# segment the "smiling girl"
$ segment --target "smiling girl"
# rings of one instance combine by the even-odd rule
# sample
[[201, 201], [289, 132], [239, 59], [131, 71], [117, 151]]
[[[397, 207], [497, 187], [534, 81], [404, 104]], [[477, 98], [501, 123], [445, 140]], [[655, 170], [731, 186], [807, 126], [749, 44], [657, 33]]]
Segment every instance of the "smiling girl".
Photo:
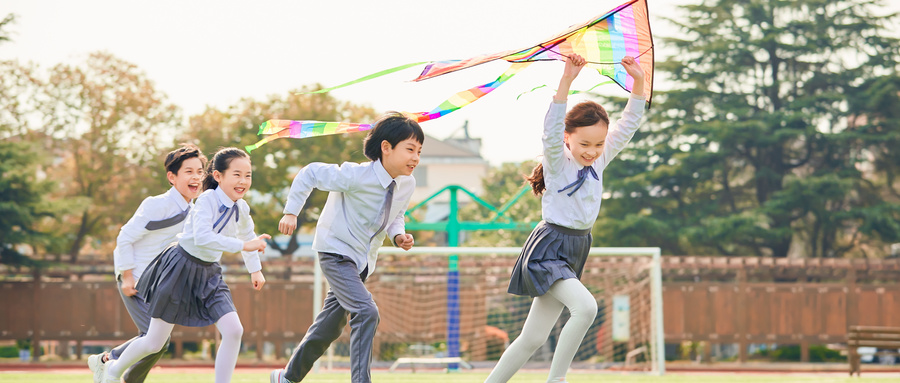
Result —
[[175, 324], [194, 327], [203, 327], [215, 323], [223, 338], [215, 359], [215, 382], [222, 383], [230, 381], [237, 360], [243, 329], [233, 303], [231, 293], [222, 276], [219, 264], [223, 252], [242, 253], [254, 289], [260, 290], [265, 283], [258, 252], [265, 250], [268, 234], [256, 236], [248, 204], [242, 199], [251, 186], [252, 176], [250, 158], [244, 151], [234, 148], [226, 148], [218, 151], [210, 162], [202, 184], [204, 190], [188, 215], [179, 241], [166, 249], [150, 264], [138, 282], [137, 290], [149, 304], [150, 324], [147, 334], [131, 343], [118, 359], [109, 363], [103, 376], [103, 382], [118, 382], [123, 372], [140, 359], [161, 350], [169, 337]]
[[[181, 147], [168, 153], [165, 158], [166, 177], [171, 187], [166, 193], [146, 198], [131, 218], [119, 231], [114, 252], [115, 273], [120, 295], [131, 318], [140, 332], [139, 337], [147, 333], [150, 321], [149, 306], [135, 288], [136, 282], [148, 266], [182, 231], [185, 219], [193, 205], [193, 201], [200, 193], [200, 187], [207, 159], [197, 146], [184, 143]], [[88, 365], [94, 375], [94, 382], [99, 383], [106, 362], [110, 359], [117, 359], [121, 354], [138, 336], [105, 353], [91, 355], [88, 359]], [[129, 383], [142, 383], [151, 369], [162, 355], [163, 351], [147, 356], [138, 362], [124, 374], [124, 382]]]
[[558, 90], [545, 117], [543, 140], [543, 159], [528, 179], [536, 195], [542, 195], [542, 221], [536, 227], [527, 240], [512, 272], [508, 293], [535, 297], [521, 333], [505, 352], [485, 382], [506, 382], [547, 339], [563, 308], [568, 308], [570, 316], [562, 331], [551, 363], [548, 382], [564, 382], [566, 373], [585, 334], [597, 314], [597, 304], [592, 295], [579, 280], [591, 245], [591, 229], [599, 213], [602, 191], [602, 172], [610, 162], [629, 142], [637, 129], [644, 108], [644, 72], [634, 58], [625, 56], [620, 63], [634, 80], [631, 96], [621, 118], [612, 129], [609, 125], [609, 117], [601, 105], [590, 101], [579, 103], [566, 113], [566, 101], [571, 84], [587, 62], [579, 55], [568, 57]]

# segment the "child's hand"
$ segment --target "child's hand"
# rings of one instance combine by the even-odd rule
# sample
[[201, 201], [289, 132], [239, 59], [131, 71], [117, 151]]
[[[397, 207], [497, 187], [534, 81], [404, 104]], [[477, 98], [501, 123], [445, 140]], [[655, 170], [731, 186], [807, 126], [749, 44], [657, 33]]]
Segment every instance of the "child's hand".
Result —
[[410, 250], [414, 244], [414, 240], [412, 235], [407, 233], [408, 234], [399, 234], [394, 237], [394, 241], [397, 247], [399, 247], [405, 250]]
[[266, 282], [266, 280], [261, 271], [256, 271], [258, 272], [251, 273], [251, 279], [252, 287], [257, 291], [261, 290], [263, 286]]
[[297, 224], [297, 216], [292, 214], [285, 214], [280, 221], [278, 226], [279, 232], [285, 235], [291, 235], [296, 228]]
[[264, 251], [267, 245], [266, 239], [271, 239], [271, 236], [267, 234], [263, 234], [252, 240], [245, 242], [242, 251]]
[[130, 297], [136, 295], [137, 291], [135, 288], [136, 283], [131, 270], [126, 270], [122, 275], [122, 281], [121, 288], [123, 295]]
[[573, 54], [570, 56], [568, 56], [564, 70], [563, 78], [568, 79], [573, 79], [577, 77], [581, 70], [586, 64], [586, 60], [581, 56], [577, 54]]
[[566, 63], [562, 77], [554, 99], [560, 103], [565, 103], [572, 83], [586, 64], [586, 61], [581, 55], [573, 54], [567, 57]]
[[644, 71], [634, 58], [630, 56], [626, 56], [622, 59], [621, 63], [624, 68], [629, 75], [636, 80], [643, 80], [645, 75]]

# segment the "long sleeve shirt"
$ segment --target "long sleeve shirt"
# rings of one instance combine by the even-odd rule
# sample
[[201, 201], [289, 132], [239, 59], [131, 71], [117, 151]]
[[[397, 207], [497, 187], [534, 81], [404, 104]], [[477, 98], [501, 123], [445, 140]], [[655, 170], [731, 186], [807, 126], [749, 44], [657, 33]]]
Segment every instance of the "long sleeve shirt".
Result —
[[546, 189], [542, 197], [542, 214], [544, 221], [573, 229], [587, 229], [592, 227], [598, 216], [603, 193], [602, 172], [615, 157], [631, 140], [639, 125], [643, 112], [645, 101], [643, 97], [631, 95], [621, 117], [614, 125], [609, 127], [602, 153], [591, 165], [599, 177], [598, 181], [589, 176], [582, 186], [571, 197], [565, 192], [561, 193], [557, 192], [578, 179], [578, 172], [583, 166], [576, 161], [564, 142], [566, 103], [552, 102], [544, 120], [542, 165]]
[[192, 205], [173, 187], [165, 193], [144, 199], [134, 214], [120, 230], [116, 240], [116, 247], [114, 251], [114, 263], [116, 276], [127, 270], [131, 270], [135, 279], [139, 278], [150, 262], [170, 244], [175, 241], [178, 234], [182, 232], [187, 212]]
[[[206, 190], [198, 197], [192, 210], [187, 219], [182, 233], [179, 239], [179, 243], [190, 255], [207, 262], [219, 262], [224, 252], [235, 253], [241, 252], [247, 270], [251, 273], [262, 270], [258, 251], [242, 251], [244, 242], [255, 239], [254, 223], [250, 215], [249, 205], [242, 199], [233, 202], [218, 186], [215, 190]], [[238, 212], [231, 212], [233, 208], [238, 208]]]
[[[313, 188], [329, 192], [325, 206], [318, 220], [312, 247], [314, 251], [340, 254], [352, 258], [360, 273], [368, 268], [369, 275], [374, 271], [378, 250], [386, 235], [392, 239], [399, 234], [405, 234], [404, 215], [415, 188], [415, 179], [410, 176], [402, 176], [392, 179], [379, 160], [362, 163], [345, 162], [341, 165], [320, 163], [312, 163], [300, 170], [293, 180], [283, 214], [298, 215]], [[392, 181], [396, 181], [390, 213], [382, 211], [388, 187]], [[384, 219], [384, 213], [389, 214], [387, 227], [375, 236]]]

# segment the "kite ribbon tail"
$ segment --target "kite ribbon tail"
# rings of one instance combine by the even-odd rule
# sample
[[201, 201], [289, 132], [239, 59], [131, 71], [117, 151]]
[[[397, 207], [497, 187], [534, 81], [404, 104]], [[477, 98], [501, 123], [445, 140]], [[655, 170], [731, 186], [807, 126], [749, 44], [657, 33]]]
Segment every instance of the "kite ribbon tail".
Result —
[[358, 83], [386, 75], [415, 66], [431, 63], [429, 60], [424, 62], [419, 62], [407, 64], [388, 69], [378, 72], [336, 86], [309, 92], [299, 92], [295, 94], [313, 94], [324, 93]]
[[607, 81], [595, 85], [592, 87], [586, 90], [574, 90], [569, 92], [570, 96], [572, 94], [587, 93], [598, 87], [604, 85], [617, 83], [614, 81]]
[[[589, 92], [598, 87], [603, 85], [612, 84], [616, 81], [607, 81], [595, 85], [587, 90], [572, 90], [567, 93], [570, 95]], [[526, 94], [531, 93], [539, 89], [544, 88], [549, 86], [545, 84], [546, 85], [541, 85], [519, 94], [516, 99], [518, 100], [520, 97]]]
[[290, 136], [290, 128], [286, 128], [282, 130], [265, 137], [259, 141], [255, 144], [245, 146], [245, 150], [249, 153], [258, 148], [269, 142], [273, 141], [273, 140]]
[[520, 63], [512, 63], [510, 67], [496, 79], [488, 83], [481, 85], [456, 93], [429, 112], [410, 113], [406, 113], [409, 117], [413, 118], [418, 122], [422, 122], [436, 119], [457, 110], [470, 104], [496, 89], [519, 72], [529, 66], [532, 62], [522, 62]]

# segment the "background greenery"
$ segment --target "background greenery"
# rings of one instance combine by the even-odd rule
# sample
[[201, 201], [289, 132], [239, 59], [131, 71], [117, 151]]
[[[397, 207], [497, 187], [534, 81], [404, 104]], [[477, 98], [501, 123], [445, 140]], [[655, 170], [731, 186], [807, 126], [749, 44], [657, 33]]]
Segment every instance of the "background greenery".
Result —
[[[665, 255], [728, 255], [782, 257], [889, 257], [890, 244], [900, 242], [900, 150], [900, 79], [898, 75], [899, 41], [888, 36], [894, 16], [874, 16], [876, 1], [850, 0], [719, 0], [682, 7], [683, 13], [668, 20], [682, 27], [682, 37], [657, 36], [657, 88], [652, 107], [633, 142], [604, 173], [606, 199], [593, 231], [595, 246], [659, 246]], [[184, 117], [139, 67], [106, 53], [95, 53], [79, 64], [61, 64], [46, 69], [14, 60], [0, 62], [0, 254], [3, 263], [25, 265], [38, 261], [78, 262], [90, 254], [109, 260], [117, 231], [144, 198], [167, 189], [161, 163], [163, 154], [182, 142], [196, 143], [209, 155], [221, 146], [242, 146], [257, 141], [257, 125], [269, 118], [372, 121], [379, 112], [325, 95], [273, 95], [263, 100], [245, 99], [224, 109], [210, 108], [198, 115]], [[252, 153], [255, 180], [249, 200], [259, 232], [274, 233], [290, 181], [298, 169], [313, 161], [363, 161], [360, 134], [300, 140], [278, 140]], [[498, 164], [486, 179], [484, 199], [499, 206], [515, 194], [534, 163]], [[484, 232], [468, 234], [465, 246], [520, 245], [527, 232]], [[508, 213], [520, 222], [540, 219], [540, 200], [528, 196]], [[325, 193], [314, 193], [299, 219], [303, 228], [311, 229], [324, 202]], [[14, 35], [15, 16], [10, 14], [0, 22], [0, 45]], [[615, 118], [625, 100], [600, 98]], [[442, 236], [422, 235], [420, 245], [441, 244]], [[288, 254], [297, 247], [295, 236], [286, 244], [272, 246]], [[487, 215], [471, 206], [463, 213], [468, 220]], [[306, 85], [296, 91], [315, 89], [320, 85]]]

